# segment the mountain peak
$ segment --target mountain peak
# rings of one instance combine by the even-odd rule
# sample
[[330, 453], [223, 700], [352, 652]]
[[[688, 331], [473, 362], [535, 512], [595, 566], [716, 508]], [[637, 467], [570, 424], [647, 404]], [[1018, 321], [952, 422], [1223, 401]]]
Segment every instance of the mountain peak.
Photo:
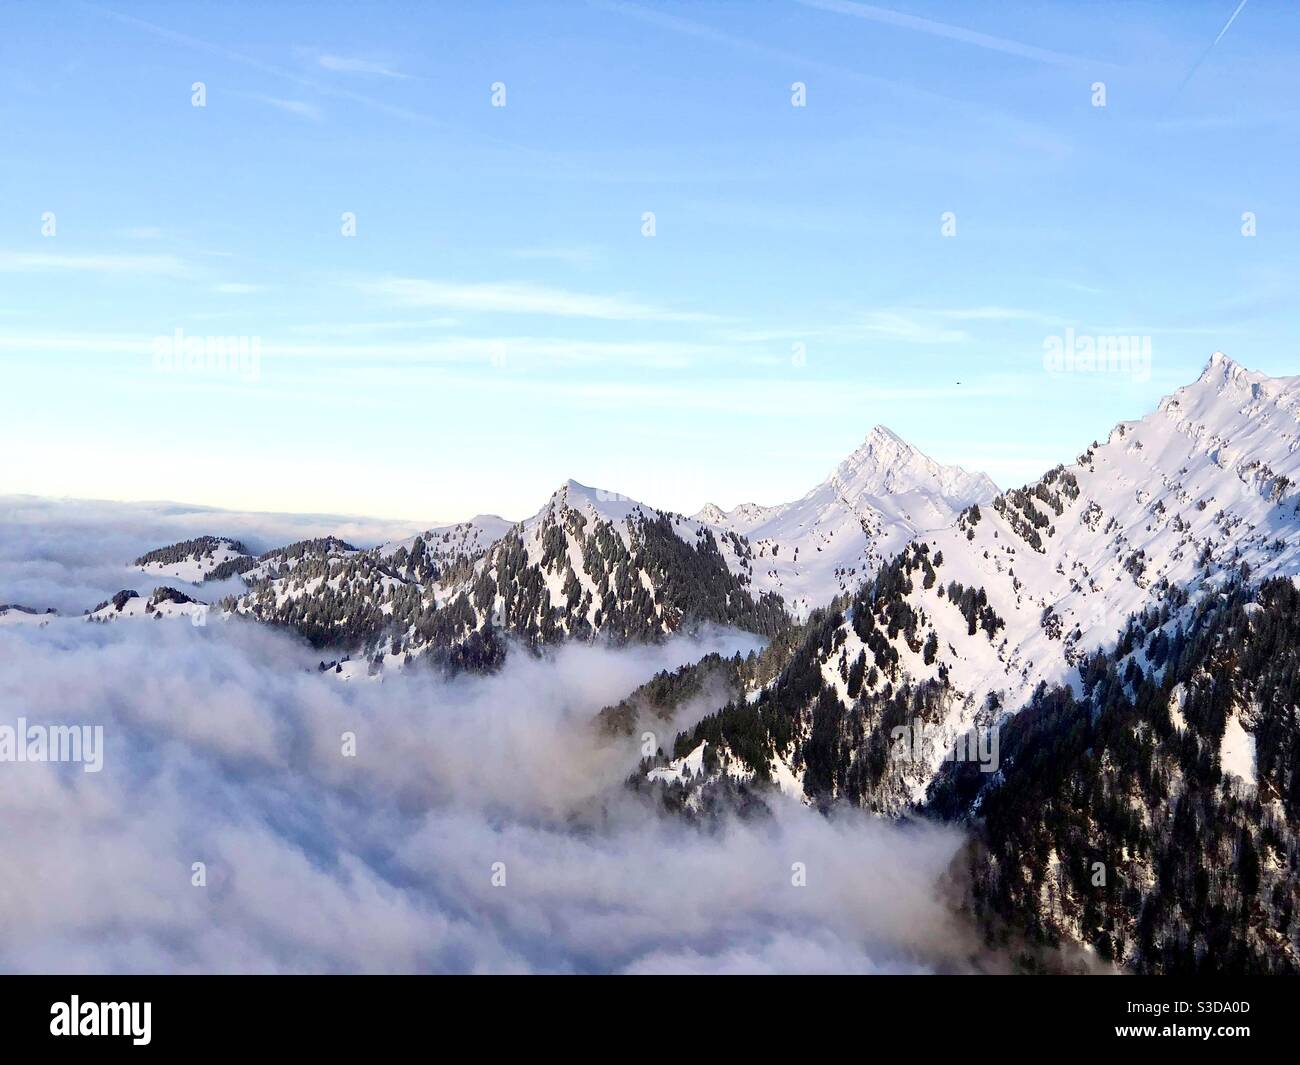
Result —
[[916, 490], [938, 494], [954, 505], [961, 506], [998, 495], [997, 486], [983, 473], [970, 473], [958, 466], [944, 466], [929, 457], [882, 424], [877, 424], [869, 432], [861, 445], [839, 465], [830, 478], [842, 496], [853, 500], [865, 495], [899, 495]]
[[570, 478], [559, 485], [549, 498], [548, 505], [557, 504], [567, 505], [572, 507], [579, 506], [585, 501], [593, 500], [600, 494], [598, 490]]
[[882, 424], [875, 424], [850, 458], [857, 458], [879, 462], [889, 462], [901, 457], [921, 454], [916, 449], [901, 437]]
[[[1277, 378], [1247, 368], [1220, 351], [1215, 351], [1210, 357], [1195, 385], [1208, 387], [1218, 394], [1230, 397], [1235, 401], [1244, 397], [1253, 401], [1265, 396], [1275, 396], [1280, 392], [1293, 387], [1295, 379]], [[1167, 403], [1162, 401], [1160, 409], [1165, 409]]]
[[874, 443], [891, 443], [897, 446], [901, 446], [911, 450], [915, 450], [906, 441], [883, 424], [877, 423], [870, 431], [865, 439], [863, 444]]
[[556, 510], [562, 511], [566, 509], [581, 511], [608, 519], [621, 519], [633, 511], [642, 509], [641, 504], [627, 496], [620, 493], [592, 487], [570, 478], [554, 491], [540, 513]]
[[728, 514], [720, 507], [713, 503], [706, 503], [696, 514], [692, 515], [693, 520], [709, 524], [719, 525], [727, 520]]
[[1267, 382], [1277, 380], [1262, 372], [1251, 370], [1220, 351], [1215, 351], [1208, 360], [1197, 382], [1213, 383], [1217, 385], [1234, 384], [1258, 385]]
[[1198, 380], [1207, 381], [1215, 378], [1231, 376], [1241, 372], [1245, 372], [1245, 368], [1221, 351], [1216, 350], [1209, 358]]

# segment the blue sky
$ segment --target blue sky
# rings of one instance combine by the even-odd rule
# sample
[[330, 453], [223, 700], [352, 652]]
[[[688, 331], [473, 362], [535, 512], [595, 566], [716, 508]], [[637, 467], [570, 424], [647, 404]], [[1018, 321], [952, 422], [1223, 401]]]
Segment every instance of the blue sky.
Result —
[[[1214, 349], [1271, 374], [1298, 373], [1300, 9], [1278, 1], [1237, 4], [863, 4], [821, 0], [805, 3], [157, 4], [6, 4], [0, 50], [0, 369], [0, 492], [193, 502], [232, 507], [453, 520], [485, 511], [523, 518], [568, 476], [676, 510], [801, 496], [880, 421], [938, 459], [988, 471], [1003, 486], [1031, 479], [1194, 377]], [[1049, 373], [1043, 345], [1064, 333], [1150, 337], [1150, 372]], [[257, 373], [165, 367], [156, 344], [175, 334], [256, 338]], [[806, 85], [806, 106], [792, 107], [793, 83]]]

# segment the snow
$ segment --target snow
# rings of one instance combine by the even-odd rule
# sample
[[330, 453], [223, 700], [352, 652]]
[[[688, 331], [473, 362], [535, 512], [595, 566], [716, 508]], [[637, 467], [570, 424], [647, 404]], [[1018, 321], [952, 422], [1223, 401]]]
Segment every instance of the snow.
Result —
[[702, 741], [696, 748], [683, 758], [673, 760], [666, 766], [654, 768], [648, 772], [647, 779], [651, 781], [685, 781], [702, 775], [704, 771], [703, 762], [707, 741]]
[[1171, 691], [1168, 704], [1171, 720], [1176, 730], [1180, 732], [1186, 732], [1187, 724], [1182, 708], [1186, 701], [1186, 685], [1180, 682]]
[[437, 563], [454, 561], [458, 556], [479, 557], [514, 527], [515, 523], [498, 516], [485, 514], [476, 516], [465, 522], [434, 527], [417, 536], [398, 541], [391, 541], [379, 546], [378, 556], [387, 562], [402, 547], [409, 553], [420, 539], [425, 541], [427, 551]]
[[807, 800], [800, 775], [796, 774], [787, 761], [783, 758], [778, 756], [771, 761], [770, 766], [773, 779], [782, 794], [803, 802]]
[[137, 567], [132, 567], [132, 572], [142, 572], [152, 577], [175, 580], [192, 584], [200, 584], [209, 572], [219, 565], [236, 558], [245, 557], [241, 552], [234, 550], [234, 541], [224, 538], [219, 538], [220, 543], [210, 554], [202, 555], [197, 552], [191, 554], [186, 558], [174, 563], [151, 562]]
[[0, 607], [0, 626], [32, 625], [37, 627], [41, 627], [58, 618], [57, 614], [36, 611], [16, 606]]
[[1256, 752], [1254, 736], [1244, 729], [1239, 715], [1234, 713], [1227, 720], [1219, 751], [1220, 764], [1224, 773], [1233, 774], [1252, 787], [1257, 786], [1256, 771]]
[[782, 596], [791, 612], [800, 619], [844, 592], [850, 592], [919, 534], [949, 526], [968, 503], [990, 501], [999, 490], [986, 475], [938, 464], [881, 425], [872, 429], [863, 443], [820, 484], [797, 501], [772, 508], [746, 503], [728, 513], [709, 503], [695, 519], [747, 536], [754, 550], [753, 585], [755, 592], [769, 591]]
[[127, 599], [120, 611], [111, 603], [84, 616], [90, 619], [113, 622], [126, 619], [159, 619], [168, 620], [185, 619], [196, 625], [206, 624], [209, 614], [209, 606], [200, 602], [176, 603], [167, 599], [153, 604], [150, 610], [151, 599], [142, 595]]
[[[1002, 497], [1003, 514], [991, 501], [998, 489], [987, 477], [933, 461], [880, 425], [824, 481], [798, 500], [778, 506], [744, 504], [728, 512], [710, 504], [693, 517], [667, 515], [678, 537], [691, 545], [711, 529], [728, 568], [751, 578], [750, 592], [775, 591], [798, 618], [859, 586], [909, 543], [925, 542], [936, 565], [936, 585], [926, 590], [917, 571], [909, 598], [920, 618], [919, 641], [934, 633], [939, 653], [933, 664], [898, 639], [901, 670], [917, 681], [946, 668], [954, 693], [942, 727], [954, 736], [970, 727], [987, 694], [998, 693], [1005, 708], [1022, 706], [1038, 683], [1073, 684], [1081, 655], [1113, 644], [1129, 616], [1163, 600], [1165, 582], [1191, 588], [1194, 602], [1248, 565], [1252, 579], [1300, 576], [1300, 536], [1296, 485], [1300, 483], [1300, 378], [1268, 378], [1215, 352], [1198, 380], [1172, 393], [1143, 419], [1121, 423], [1074, 464], [1028, 487], [1060, 501], [1030, 500], [1046, 521], [1039, 551], [1016, 530], [1016, 510]], [[421, 534], [434, 559], [474, 558], [476, 575], [494, 564], [491, 546], [517, 528], [530, 563], [541, 563], [547, 527], [563, 528], [566, 550], [541, 574], [553, 604], [560, 602], [569, 566], [592, 604], [587, 621], [593, 621], [599, 598], [584, 562], [584, 537], [604, 521], [628, 544], [637, 517], [655, 518], [659, 512], [625, 496], [572, 481], [564, 482], [534, 516], [517, 526], [491, 514]], [[957, 607], [939, 592], [953, 581], [985, 591], [990, 606], [1006, 624], [991, 641], [982, 629], [971, 636]], [[318, 590], [278, 576], [283, 560], [272, 555], [247, 576], [274, 576], [276, 602]], [[823, 678], [848, 703], [837, 648], [823, 666]], [[144, 598], [100, 612], [104, 617], [144, 617]], [[850, 663], [862, 646], [846, 622], [842, 646]], [[441, 602], [468, 586], [463, 582], [427, 590]], [[0, 612], [0, 624], [28, 624], [31, 615]], [[404, 582], [381, 574], [376, 579], [381, 596]], [[381, 563], [416, 539], [379, 548]], [[981, 504], [978, 522], [960, 514], [972, 501]], [[344, 561], [358, 554], [335, 547], [328, 556]], [[1049, 631], [1042, 619], [1049, 608], [1060, 628]], [[653, 594], [652, 579], [643, 571], [633, 576]], [[199, 562], [190, 570], [177, 567], [174, 575], [201, 576]], [[158, 611], [167, 618], [183, 610], [165, 602]], [[1069, 477], [1078, 485], [1074, 498], [1064, 488]], [[1170, 710], [1181, 728], [1181, 701]], [[1238, 758], [1240, 736], [1228, 748]]]
[[[1046, 502], [1032, 501], [1049, 520], [1052, 530], [1042, 529], [1043, 552], [1036, 551], [993, 506], [983, 506], [971, 540], [960, 524], [926, 535], [933, 559], [941, 550], [945, 562], [937, 569], [938, 583], [984, 587], [991, 606], [1006, 621], [1004, 653], [990, 657], [986, 637], [943, 625], [952, 608], [938, 601], [936, 589], [914, 591], [913, 601], [939, 628], [940, 657], [958, 688], [980, 699], [989, 692], [1003, 692], [1005, 706], [1020, 706], [1039, 682], [1067, 683], [1072, 671], [1071, 657], [1113, 643], [1130, 615], [1162, 600], [1162, 581], [1207, 590], [1199, 560], [1209, 546], [1212, 579], [1221, 580], [1247, 562], [1253, 579], [1300, 573], [1295, 490], [1282, 478], [1300, 482], [1300, 378], [1267, 378], [1216, 354], [1198, 380], [1163, 400], [1147, 418], [1118, 425], [1108, 439], [1065, 470], [1077, 478], [1078, 498], [1061, 496], [1063, 511], [1058, 517]], [[1061, 621], [1061, 638], [1051, 639], [1041, 621], [1048, 606]], [[1124, 563], [1142, 551], [1142, 572], [1136, 577]], [[1070, 656], [1065, 645], [1077, 628]], [[1046, 488], [1060, 491], [1059, 478]]]
[[[1032, 546], [1013, 521], [1025, 504], [1005, 495], [997, 505], [982, 501], [977, 522], [971, 514], [920, 535], [937, 575], [933, 586], [925, 589], [921, 570], [912, 570], [908, 600], [918, 618], [918, 647], [934, 634], [938, 657], [930, 664], [899, 635], [893, 642], [903, 680], [920, 681], [946, 670], [950, 686], [935, 746], [901, 784], [918, 801], [954, 738], [989, 721], [980, 719], [988, 696], [997, 695], [1008, 713], [1025, 705], [1040, 682], [1079, 687], [1078, 664], [1087, 652], [1112, 647], [1131, 616], [1166, 601], [1166, 585], [1188, 588], [1191, 602], [1180, 608], [1171, 603], [1166, 633], [1247, 566], [1252, 581], [1300, 574], [1300, 506], [1295, 485], [1300, 482], [1300, 378], [1270, 378], [1215, 355], [1199, 379], [1168, 397], [1147, 417], [1117, 425], [1106, 442], [1087, 449], [1076, 464], [1050, 473], [1029, 488], [1029, 504], [1040, 514], [1039, 547]], [[991, 640], [982, 627], [969, 636], [967, 622], [945, 591], [951, 582], [985, 591], [988, 603], [1005, 624]], [[1253, 736], [1234, 718], [1220, 753], [1225, 770], [1250, 783], [1255, 779]], [[838, 669], [842, 649], [850, 664], [860, 646], [847, 618], [821, 665], [822, 678], [845, 705], [852, 703]], [[1174, 689], [1170, 709], [1175, 728], [1184, 729], [1185, 691]], [[906, 494], [888, 498], [896, 519], [916, 522]], [[901, 481], [862, 477], [853, 482], [900, 488]], [[761, 529], [753, 533], [757, 556], [762, 546]], [[1139, 649], [1139, 664], [1151, 668]]]

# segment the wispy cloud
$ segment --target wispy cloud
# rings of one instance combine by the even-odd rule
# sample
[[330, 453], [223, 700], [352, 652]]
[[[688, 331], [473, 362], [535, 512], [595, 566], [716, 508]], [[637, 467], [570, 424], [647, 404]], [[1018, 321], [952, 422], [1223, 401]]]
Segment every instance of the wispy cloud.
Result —
[[959, 321], [990, 322], [1027, 322], [1036, 324], [1056, 326], [1069, 324], [1071, 319], [1034, 310], [993, 305], [964, 308], [941, 309], [931, 312], [942, 318]]
[[347, 89], [265, 62], [254, 57], [145, 20], [87, 2], [85, 6], [121, 23], [135, 27], [161, 39], [215, 55], [255, 70], [281, 78], [310, 89], [319, 95], [342, 99], [409, 120], [441, 127], [444, 123], [430, 115], [420, 113]]
[[[473, 375], [451, 374], [439, 368], [410, 366], [398, 369], [383, 379], [382, 388], [461, 390], [465, 396], [498, 396], [509, 393], [553, 403], [558, 408], [642, 411], [648, 410], [717, 412], [746, 417], [810, 423], [828, 418], [861, 419], [863, 409], [878, 409], [905, 404], [967, 403], [973, 400], [1003, 400], [1027, 394], [1029, 384], [1023, 375], [993, 375], [957, 384], [896, 385], [870, 383], [867, 370], [860, 378], [803, 379], [777, 373], [724, 376], [705, 380], [674, 379], [654, 382], [605, 380], [561, 381], [543, 379], [537, 375], [500, 372]], [[320, 389], [322, 394], [358, 393], [378, 386], [371, 369], [340, 365], [334, 370], [314, 369], [310, 379], [302, 381], [302, 390]]]
[[525, 282], [462, 283], [394, 277], [360, 283], [361, 290], [397, 305], [412, 307], [435, 307], [465, 312], [526, 314], [619, 321], [651, 321], [694, 322], [717, 320], [713, 315], [671, 310], [615, 296], [582, 293]]
[[327, 70], [345, 73], [357, 73], [411, 81], [411, 76], [394, 69], [386, 63], [354, 57], [347, 57], [331, 54], [320, 54], [317, 61], [320, 67]]
[[[753, 40], [660, 10], [623, 0], [587, 0], [591, 6], [629, 17], [674, 33], [710, 42], [772, 62], [804, 71], [815, 71], [840, 80], [870, 86], [890, 95], [958, 112], [974, 120], [1025, 139], [1050, 156], [1061, 157], [1070, 151], [1069, 145], [1060, 141], [1053, 130], [990, 107], [986, 104], [944, 94], [927, 87], [905, 83], [873, 74], [866, 70], [827, 63], [809, 56]], [[1114, 64], [1071, 59], [1072, 65], [1085, 63], [1094, 68], [1111, 68]]]
[[305, 101], [286, 99], [268, 96], [258, 96], [257, 99], [266, 104], [293, 115], [319, 122], [323, 116], [321, 109], [316, 105]]
[[225, 282], [217, 284], [213, 287], [213, 291], [220, 294], [225, 294], [238, 295], [255, 293], [262, 290], [263, 286], [248, 283], [236, 282]]
[[735, 343], [763, 343], [819, 339], [845, 343], [866, 340], [887, 340], [901, 343], [954, 345], [975, 339], [967, 330], [958, 328], [950, 323], [1005, 324], [1030, 324], [1052, 327], [1069, 326], [1075, 319], [1030, 309], [990, 305], [949, 308], [899, 307], [869, 309], [837, 323], [823, 323], [800, 328], [719, 330], [718, 336]]
[[796, 0], [804, 6], [948, 39], [973, 46], [1043, 63], [1061, 66], [1098, 65], [1089, 60], [949, 24], [851, 0]]
[[184, 261], [172, 255], [98, 254], [32, 253], [0, 250], [0, 272], [27, 272], [31, 271], [54, 272], [67, 271], [119, 275], [145, 275], [183, 277], [190, 271]]
[[852, 327], [869, 336], [903, 342], [929, 344], [938, 343], [943, 344], [967, 341], [971, 338], [965, 331], [936, 325], [925, 321], [920, 317], [895, 310], [878, 310], [865, 313]]
[[458, 324], [458, 319], [446, 316], [441, 317], [398, 320], [341, 322], [319, 322], [299, 324], [287, 327], [288, 332], [301, 335], [322, 336], [352, 336], [383, 332], [406, 331], [450, 327]]
[[524, 248], [512, 250], [509, 254], [514, 258], [527, 261], [552, 261], [575, 265], [589, 266], [600, 260], [603, 256], [599, 249], [592, 247], [558, 247], [546, 247]]
[[[314, 342], [308, 338], [289, 343], [265, 335], [258, 338], [263, 359], [347, 366], [370, 372], [377, 366], [412, 368], [454, 365], [532, 368], [583, 366], [679, 368], [706, 363], [741, 362], [755, 366], [765, 358], [725, 345], [669, 341], [600, 341], [569, 337], [539, 337], [524, 335], [471, 336], [458, 335], [416, 340]], [[51, 354], [150, 357], [154, 339], [152, 335], [116, 333], [0, 333], [0, 351], [47, 352]], [[186, 317], [195, 320], [208, 317], [195, 314]]]

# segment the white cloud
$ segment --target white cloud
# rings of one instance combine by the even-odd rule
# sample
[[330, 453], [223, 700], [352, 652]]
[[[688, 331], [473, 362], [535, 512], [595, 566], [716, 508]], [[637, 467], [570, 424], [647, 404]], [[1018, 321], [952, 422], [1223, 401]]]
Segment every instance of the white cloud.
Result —
[[246, 54], [168, 28], [136, 17], [100, 8], [95, 8], [100, 15], [141, 30], [167, 41], [223, 58], [266, 74], [287, 80], [321, 95], [352, 102], [412, 121], [434, 126], [443, 124], [431, 116], [414, 112], [378, 99], [307, 77], [293, 70], [288, 70]]
[[258, 96], [259, 100], [286, 113], [314, 121], [320, 121], [324, 115], [317, 105], [304, 101], [266, 96]]
[[577, 246], [571, 247], [556, 246], [515, 249], [509, 253], [514, 258], [529, 261], [555, 261], [577, 266], [591, 266], [602, 258], [602, 253], [598, 248]]
[[856, 329], [867, 336], [910, 343], [929, 344], [944, 344], [964, 342], [970, 339], [969, 333], [928, 323], [919, 316], [900, 311], [888, 310], [877, 310], [864, 313], [848, 327], [850, 332]]
[[0, 251], [0, 272], [60, 271], [87, 272], [111, 275], [148, 275], [182, 277], [190, 271], [184, 261], [170, 254], [139, 255], [135, 254], [73, 254], [53, 252], [41, 253]]
[[380, 332], [395, 332], [425, 329], [441, 329], [450, 327], [458, 324], [458, 319], [445, 316], [440, 317], [399, 320], [343, 322], [330, 323], [326, 322], [303, 323], [286, 327], [287, 332], [304, 335], [337, 336], [352, 336]]
[[318, 63], [322, 68], [336, 72], [368, 74], [403, 80], [410, 80], [411, 76], [396, 70], [386, 63], [353, 57], [346, 57], [330, 54], [323, 54], [318, 57]]
[[[507, 362], [513, 366], [582, 365], [682, 367], [708, 362], [743, 362], [755, 365], [761, 358], [723, 346], [673, 341], [604, 342], [565, 337], [502, 336], [470, 336], [456, 335], [425, 340], [286, 343], [273, 337], [260, 336], [262, 358], [356, 366], [372, 373], [376, 364], [391, 363], [407, 367], [452, 364], [475, 364], [498, 367]], [[0, 350], [27, 352], [81, 353], [133, 357], [148, 356], [152, 350], [154, 335], [0, 333]], [[342, 337], [362, 335], [371, 330], [389, 333], [418, 328], [440, 329], [455, 322], [434, 320], [424, 323], [362, 323], [319, 327], [297, 326], [288, 331], [298, 335], [315, 333]], [[230, 312], [218, 314], [190, 314], [193, 320], [230, 319]]]
[[[146, 594], [163, 581], [148, 578], [129, 563], [154, 547], [207, 534], [233, 537], [258, 553], [293, 541], [334, 534], [361, 548], [407, 536], [438, 522], [406, 522], [335, 515], [259, 513], [219, 509], [183, 503], [123, 503], [103, 501], [54, 499], [17, 495], [0, 495], [0, 603], [15, 603], [43, 611], [51, 606], [62, 613], [79, 614], [126, 587]], [[206, 598], [214, 590], [209, 586], [197, 595]], [[223, 595], [238, 588], [237, 584], [219, 590]]]
[[432, 280], [392, 277], [359, 283], [362, 291], [401, 306], [437, 307], [464, 312], [526, 314], [622, 321], [660, 321], [683, 322], [715, 320], [710, 315], [675, 311], [614, 296], [587, 294], [525, 282], [456, 283]]
[[932, 312], [940, 317], [958, 321], [1029, 322], [1045, 325], [1059, 325], [1068, 324], [1070, 320], [1056, 315], [1020, 308], [1014, 308], [994, 305], [965, 308], [942, 309]]
[[[0, 863], [25, 872], [5, 893], [0, 965], [5, 971], [166, 972], [870, 971], [963, 968], [978, 945], [942, 899], [940, 884], [963, 839], [955, 830], [917, 824], [906, 831], [856, 811], [830, 816], [777, 799], [771, 819], [722, 821], [712, 833], [663, 816], [624, 791], [620, 782], [636, 763], [640, 740], [605, 741], [589, 727], [592, 714], [655, 672], [726, 644], [671, 643], [616, 651], [573, 645], [544, 660], [515, 654], [499, 675], [444, 681], [424, 672], [346, 686], [314, 671], [318, 654], [271, 630], [240, 623], [63, 623], [0, 632], [0, 685], [8, 705], [34, 722], [103, 724], [105, 765], [96, 775], [45, 764], [10, 765], [0, 776]], [[341, 756], [342, 732], [356, 733], [357, 757]], [[194, 861], [206, 863], [207, 887], [191, 886]], [[791, 864], [807, 869], [807, 887], [791, 886]], [[491, 884], [496, 862], [504, 863], [506, 886]]]
[[952, 322], [999, 323], [1032, 323], [1047, 326], [1067, 325], [1071, 320], [1055, 315], [1027, 309], [990, 305], [983, 306], [947, 308], [903, 307], [869, 309], [837, 324], [819, 324], [798, 328], [730, 330], [721, 331], [720, 335], [735, 342], [752, 343], [819, 339], [843, 343], [867, 339], [884, 339], [905, 343], [948, 345], [973, 340], [970, 333], [947, 324]]

